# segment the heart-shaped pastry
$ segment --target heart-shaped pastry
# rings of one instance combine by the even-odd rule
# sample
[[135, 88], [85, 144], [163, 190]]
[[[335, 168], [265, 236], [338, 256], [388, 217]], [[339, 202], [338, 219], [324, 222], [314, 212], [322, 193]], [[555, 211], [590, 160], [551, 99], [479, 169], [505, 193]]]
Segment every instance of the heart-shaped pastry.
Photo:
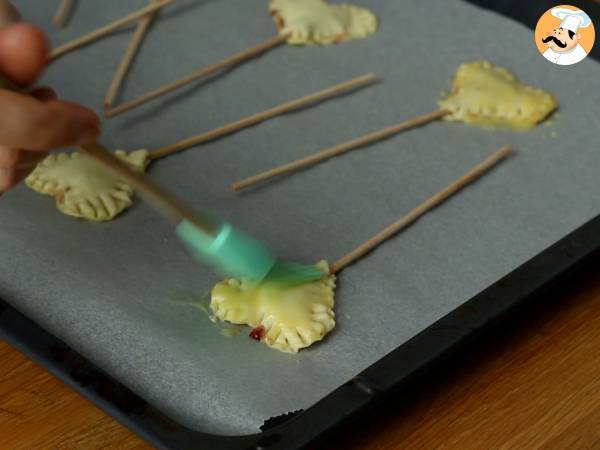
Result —
[[372, 34], [377, 30], [378, 24], [376, 16], [370, 11], [364, 8], [346, 4], [339, 4], [331, 5], [322, 0], [271, 0], [269, 10], [275, 21], [281, 36], [289, 35], [288, 43], [296, 45], [314, 44], [327, 45], [347, 40], [364, 38]]
[[[51, 154], [41, 162], [26, 180], [26, 184], [32, 189], [40, 193], [52, 196], [56, 199], [57, 208], [66, 215], [96, 221], [110, 221], [131, 205], [134, 192], [131, 187], [116, 177], [88, 156], [76, 152], [68, 153]], [[115, 152], [116, 156], [130, 165], [133, 169], [144, 172], [148, 164], [148, 153], [145, 149], [128, 153], [120, 151]]]
[[322, 279], [304, 284], [292, 285], [272, 280], [267, 280], [260, 283], [250, 280], [228, 279], [218, 283], [212, 290], [210, 307], [217, 318], [236, 324], [246, 324], [256, 329], [251, 336], [263, 342], [268, 346], [284, 352], [296, 353], [300, 349], [307, 347], [320, 340], [335, 327], [334, 300], [335, 276], [329, 274], [329, 267], [325, 261], [321, 261], [317, 265], [324, 275]]
[[451, 94], [439, 102], [441, 107], [450, 112], [445, 119], [477, 125], [487, 128], [507, 128], [515, 130], [526, 130], [535, 126], [550, 116], [558, 108], [558, 101], [554, 96], [540, 89], [522, 84], [515, 75], [502, 67], [496, 66], [485, 60], [478, 60], [460, 65], [454, 79]]

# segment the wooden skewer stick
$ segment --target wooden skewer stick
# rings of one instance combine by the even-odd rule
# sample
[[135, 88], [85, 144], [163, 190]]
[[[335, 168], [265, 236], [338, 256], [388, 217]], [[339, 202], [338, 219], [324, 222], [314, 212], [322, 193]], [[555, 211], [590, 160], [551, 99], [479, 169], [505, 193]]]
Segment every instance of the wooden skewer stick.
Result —
[[67, 19], [69, 15], [72, 10], [74, 4], [74, 0], [62, 0], [56, 13], [53, 19], [53, 23], [58, 27], [64, 27]]
[[383, 140], [399, 133], [414, 128], [419, 127], [436, 120], [449, 113], [444, 110], [438, 110], [371, 133], [347, 142], [326, 149], [309, 156], [278, 167], [234, 183], [230, 185], [230, 189], [237, 191], [244, 189], [278, 176], [293, 172], [329, 159], [358, 148], [366, 146], [375, 142]]
[[142, 18], [143, 17], [168, 5], [174, 2], [174, 0], [159, 0], [154, 4], [152, 4], [141, 9], [102, 27], [92, 32], [63, 45], [55, 49], [51, 52], [50, 59], [55, 59], [73, 50], [93, 42], [103, 37], [108, 34]]
[[[156, 12], [147, 15], [140, 20], [136, 29], [131, 39], [127, 49], [116, 70], [105, 97], [104, 102], [105, 107], [111, 107], [119, 91], [130, 66], [142, 43], [156, 13]], [[157, 3], [157, 0], [152, 0], [151, 4]]]
[[468, 185], [482, 176], [492, 168], [511, 154], [513, 149], [509, 146], [504, 146], [464, 175], [430, 198], [393, 224], [388, 227], [351, 252], [341, 258], [331, 266], [331, 273], [336, 274], [362, 257], [366, 254], [416, 221], [425, 214], [442, 203]]
[[173, 153], [181, 151], [193, 146], [213, 140], [231, 134], [240, 130], [257, 124], [277, 116], [324, 100], [358, 88], [373, 83], [378, 80], [376, 76], [371, 73], [345, 82], [269, 109], [265, 111], [249, 116], [232, 123], [202, 134], [184, 140], [179, 142], [156, 150], [150, 153], [149, 157], [152, 160], [164, 157]]
[[197, 80], [217, 72], [225, 68], [255, 57], [273, 48], [284, 44], [287, 40], [287, 36], [277, 36], [266, 41], [256, 46], [226, 58], [218, 62], [202, 68], [195, 72], [183, 78], [164, 85], [157, 89], [130, 101], [126, 102], [121, 105], [106, 112], [106, 116], [111, 118], [142, 105], [150, 101], [176, 90]]

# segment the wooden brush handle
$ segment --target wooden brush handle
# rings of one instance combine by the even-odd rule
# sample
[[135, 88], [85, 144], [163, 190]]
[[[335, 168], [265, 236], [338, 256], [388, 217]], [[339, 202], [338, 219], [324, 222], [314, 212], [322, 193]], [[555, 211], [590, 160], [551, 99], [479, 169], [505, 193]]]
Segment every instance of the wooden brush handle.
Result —
[[88, 145], [81, 146], [81, 151], [87, 155], [93, 158], [107, 169], [132, 186], [136, 191], [176, 224], [180, 223], [184, 219], [192, 223], [198, 228], [210, 235], [215, 235], [218, 231], [218, 226], [211, 220], [207, 218], [200, 218], [162, 187], [157, 184], [145, 175], [132, 169], [109, 151], [97, 143]]

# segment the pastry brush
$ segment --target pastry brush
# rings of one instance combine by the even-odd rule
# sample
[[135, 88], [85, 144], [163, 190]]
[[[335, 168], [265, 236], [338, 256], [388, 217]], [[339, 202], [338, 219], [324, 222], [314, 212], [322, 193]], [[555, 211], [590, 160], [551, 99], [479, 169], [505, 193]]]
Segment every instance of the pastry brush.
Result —
[[[237, 230], [227, 223], [210, 217], [206, 214], [195, 214], [163, 188], [141, 173], [136, 172], [99, 144], [81, 146], [81, 151], [96, 160], [109, 170], [129, 184], [167, 218], [171, 219], [176, 226], [176, 234], [188, 248], [193, 256], [225, 275], [240, 278], [244, 277], [261, 280], [266, 277], [275, 278], [292, 283], [309, 282], [323, 277], [323, 273], [314, 266], [281, 262], [270, 249], [257, 240]], [[0, 29], [20, 21], [20, 16], [14, 7], [4, 0], [0, 0]], [[0, 88], [23, 92], [21, 88], [0, 74]]]
[[261, 280], [267, 277], [292, 283], [308, 282], [322, 278], [324, 274], [317, 267], [285, 262], [278, 259], [275, 254], [262, 243], [235, 228], [228, 223], [216, 219], [205, 213], [195, 213], [163, 188], [142, 173], [135, 171], [105, 148], [98, 144], [81, 146], [81, 151], [94, 159], [127, 183], [167, 218], [176, 225], [176, 234], [197, 259], [211, 266], [222, 274], [238, 278], [251, 278], [255, 280]]

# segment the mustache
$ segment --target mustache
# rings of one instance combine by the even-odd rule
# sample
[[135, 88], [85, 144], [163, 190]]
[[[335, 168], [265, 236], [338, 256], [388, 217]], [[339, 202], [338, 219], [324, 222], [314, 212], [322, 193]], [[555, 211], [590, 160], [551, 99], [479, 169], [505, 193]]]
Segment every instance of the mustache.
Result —
[[542, 39], [543, 44], [544, 43], [547, 43], [551, 41], [553, 41], [557, 46], [561, 48], [565, 48], [567, 45], [567, 44], [562, 42], [557, 38], [554, 36], [549, 36], [547, 37]]

